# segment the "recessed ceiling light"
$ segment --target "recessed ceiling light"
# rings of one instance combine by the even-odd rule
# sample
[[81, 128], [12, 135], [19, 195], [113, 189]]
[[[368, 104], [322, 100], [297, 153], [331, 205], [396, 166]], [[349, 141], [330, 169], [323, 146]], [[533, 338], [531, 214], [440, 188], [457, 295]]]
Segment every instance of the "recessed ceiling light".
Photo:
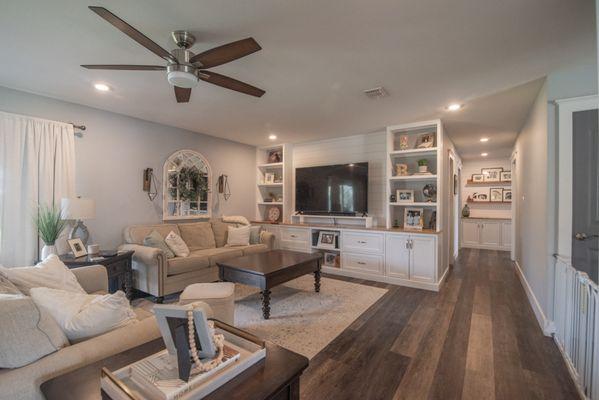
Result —
[[102, 92], [105, 92], [110, 90], [110, 87], [107, 85], [103, 83], [95, 83], [94, 86], [95, 89]]
[[453, 104], [449, 104], [446, 109], [449, 111], [457, 111], [461, 109], [462, 107], [462, 105], [458, 103], [451, 103]]
[[278, 137], [274, 134], [271, 134], [267, 137], [271, 140], [276, 140], [277, 138]]
[[481, 153], [481, 156], [484, 157], [488, 156], [488, 153]]
[[482, 138], [481, 137], [480, 142], [488, 142], [489, 140], [489, 138]]

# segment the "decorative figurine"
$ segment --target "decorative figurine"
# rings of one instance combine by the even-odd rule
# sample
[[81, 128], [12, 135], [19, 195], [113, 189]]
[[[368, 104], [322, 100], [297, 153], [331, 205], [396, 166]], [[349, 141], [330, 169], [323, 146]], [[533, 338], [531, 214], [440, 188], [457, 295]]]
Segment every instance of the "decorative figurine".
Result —
[[408, 175], [408, 165], [406, 164], [399, 163], [395, 165], [396, 172], [396, 176], [404, 176]]
[[408, 148], [408, 136], [406, 135], [401, 135], [400, 138], [400, 150], [407, 150]]
[[423, 188], [423, 194], [426, 198], [427, 203], [428, 202], [433, 202], [437, 192], [436, 186], [432, 184], [426, 184]]

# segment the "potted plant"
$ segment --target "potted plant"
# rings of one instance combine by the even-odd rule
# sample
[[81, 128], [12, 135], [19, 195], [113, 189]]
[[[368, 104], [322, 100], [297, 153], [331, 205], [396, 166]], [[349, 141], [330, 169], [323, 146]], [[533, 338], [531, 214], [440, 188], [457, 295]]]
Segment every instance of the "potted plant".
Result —
[[420, 173], [424, 173], [428, 172], [428, 160], [426, 159], [422, 159], [418, 160], [418, 170]]
[[44, 243], [41, 254], [41, 258], [42, 260], [53, 254], [57, 254], [57, 250], [55, 244], [61, 232], [66, 225], [67, 221], [61, 218], [62, 211], [57, 206], [40, 205], [37, 211], [37, 215], [34, 220], [37, 229], [41, 238]]

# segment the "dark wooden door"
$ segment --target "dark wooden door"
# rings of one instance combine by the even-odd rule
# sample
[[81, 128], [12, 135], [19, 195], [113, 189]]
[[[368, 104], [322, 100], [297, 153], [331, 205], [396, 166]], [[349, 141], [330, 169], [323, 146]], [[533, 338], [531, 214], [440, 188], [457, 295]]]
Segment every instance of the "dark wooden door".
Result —
[[573, 266], [577, 269], [586, 272], [594, 282], [598, 282], [599, 274], [599, 158], [599, 114], [597, 109], [573, 112], [573, 220], [572, 259]]

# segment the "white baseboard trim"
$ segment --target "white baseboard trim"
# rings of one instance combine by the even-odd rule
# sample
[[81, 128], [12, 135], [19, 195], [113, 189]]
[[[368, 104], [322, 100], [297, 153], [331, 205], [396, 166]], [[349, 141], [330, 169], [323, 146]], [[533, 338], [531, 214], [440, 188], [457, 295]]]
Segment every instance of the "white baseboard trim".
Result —
[[522, 285], [538, 322], [545, 336], [551, 336], [555, 331], [555, 327], [553, 321], [547, 319], [543, 311], [541, 306], [533, 292], [518, 262], [514, 261], [516, 271]]

